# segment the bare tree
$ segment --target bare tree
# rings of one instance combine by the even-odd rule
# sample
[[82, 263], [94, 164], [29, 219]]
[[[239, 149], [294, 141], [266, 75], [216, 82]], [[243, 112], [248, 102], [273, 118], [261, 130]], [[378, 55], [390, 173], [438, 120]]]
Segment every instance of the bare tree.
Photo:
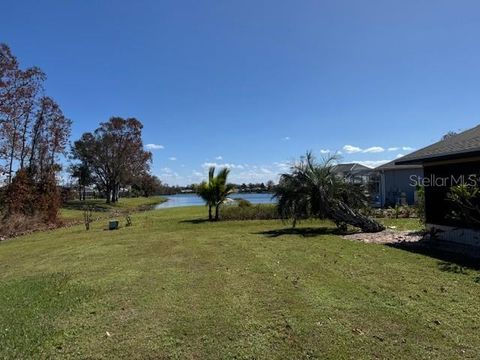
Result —
[[24, 168], [24, 161], [29, 150], [30, 133], [35, 109], [38, 104], [38, 99], [39, 95], [43, 89], [43, 82], [45, 79], [45, 75], [39, 68], [35, 67], [29, 68], [25, 70], [20, 70], [17, 59], [13, 55], [7, 45], [0, 43], [0, 144], [0, 155], [6, 162], [5, 172], [7, 176], [8, 183], [11, 183], [12, 178], [15, 171], [14, 164], [18, 160], [20, 169]]
[[28, 68], [24, 70], [20, 69], [18, 62], [6, 44], [0, 44], [0, 161], [5, 162], [1, 172], [6, 176], [8, 187], [6, 192], [7, 215], [19, 212], [27, 215], [41, 212], [47, 222], [55, 221], [57, 212], [60, 205], [60, 197], [57, 185], [56, 174], [60, 167], [58, 163], [59, 155], [65, 154], [71, 127], [71, 121], [64, 116], [58, 104], [52, 99], [43, 95], [43, 83], [46, 77], [44, 73], [37, 67]]

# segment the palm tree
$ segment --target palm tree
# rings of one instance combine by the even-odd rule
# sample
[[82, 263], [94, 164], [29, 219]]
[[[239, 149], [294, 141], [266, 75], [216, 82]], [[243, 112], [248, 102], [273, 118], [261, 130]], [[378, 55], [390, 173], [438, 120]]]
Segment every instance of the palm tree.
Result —
[[318, 164], [311, 153], [307, 152], [306, 156], [298, 163], [293, 165], [290, 173], [281, 175], [280, 181], [274, 195], [278, 200], [278, 210], [283, 219], [293, 219], [293, 227], [299, 219], [311, 217], [328, 218], [334, 221], [338, 227], [344, 227], [348, 224], [359, 228], [365, 232], [376, 232], [384, 230], [384, 226], [361, 213], [360, 209], [368, 207], [367, 197], [362, 186], [347, 182], [334, 174], [333, 167], [336, 160], [335, 156], [325, 159], [324, 164]]
[[219, 221], [219, 210], [221, 205], [234, 190], [234, 185], [227, 183], [228, 176], [230, 171], [227, 167], [223, 169], [215, 176], [215, 167], [211, 167], [209, 170], [209, 175], [208, 180], [201, 183], [197, 188], [197, 193], [205, 202], [208, 207], [209, 220], [213, 221], [212, 212], [212, 208], [215, 207], [215, 221]]
[[197, 186], [196, 189], [197, 194], [203, 199], [208, 207], [208, 215], [209, 221], [213, 221], [212, 214], [212, 206], [214, 206], [214, 193], [213, 188], [214, 178], [214, 174], [215, 168], [211, 167], [209, 170], [208, 182], [204, 181]]

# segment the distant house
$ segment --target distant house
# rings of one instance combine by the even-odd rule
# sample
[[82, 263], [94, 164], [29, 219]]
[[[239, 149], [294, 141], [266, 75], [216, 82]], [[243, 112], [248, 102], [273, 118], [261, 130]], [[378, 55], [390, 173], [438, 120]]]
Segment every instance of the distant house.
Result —
[[345, 163], [343, 164], [338, 164], [334, 166], [332, 170], [336, 175], [345, 179], [346, 181], [354, 183], [364, 184], [368, 183], [370, 176], [372, 172], [372, 168], [363, 165], [358, 163]]
[[375, 171], [379, 177], [379, 187], [378, 191], [379, 197], [379, 207], [388, 207], [398, 205], [414, 205], [417, 201], [417, 190], [415, 186], [412, 186], [412, 179], [423, 177], [423, 167], [417, 164], [411, 165], [397, 165], [394, 160], [376, 168]]
[[[82, 197], [86, 198], [84, 199], [91, 198], [96, 198], [99, 192], [95, 186], [87, 186], [81, 189], [82, 193]], [[79, 189], [76, 189], [77, 195], [80, 197]]]
[[[396, 165], [422, 165], [424, 170], [424, 176], [421, 183], [425, 190], [426, 223], [429, 228], [435, 228], [439, 230], [437, 235], [439, 239], [451, 244], [455, 244], [457, 249], [462, 248], [472, 254], [480, 256], [480, 228], [475, 228], [463, 221], [452, 217], [453, 203], [447, 199], [447, 195], [453, 185], [457, 185], [461, 183], [470, 183], [470, 179], [480, 179], [480, 125], [459, 134], [450, 137], [412, 153], [396, 161]], [[480, 201], [475, 198], [476, 206], [480, 206]], [[475, 181], [476, 186], [480, 185]]]
[[342, 177], [346, 181], [353, 184], [363, 185], [370, 199], [370, 204], [374, 207], [379, 207], [380, 205], [378, 200], [379, 196], [379, 177], [372, 168], [363, 165], [358, 163], [347, 163], [343, 164], [338, 164], [334, 166], [332, 170], [337, 176]]

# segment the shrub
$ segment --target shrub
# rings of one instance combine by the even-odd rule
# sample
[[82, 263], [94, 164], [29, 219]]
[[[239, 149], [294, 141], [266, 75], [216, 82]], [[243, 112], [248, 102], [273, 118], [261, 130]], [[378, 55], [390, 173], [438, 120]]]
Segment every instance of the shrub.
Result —
[[55, 174], [53, 173], [48, 173], [37, 186], [36, 212], [42, 215], [46, 223], [55, 223], [57, 220], [58, 212], [60, 208], [61, 204], [61, 195], [56, 183]]
[[239, 207], [248, 207], [252, 206], [252, 203], [249, 201], [245, 199], [241, 198], [235, 198], [234, 200], [236, 201]]
[[413, 218], [417, 217], [417, 207], [413, 206], [403, 205], [404, 206], [398, 205], [393, 208], [379, 209], [375, 209], [373, 212], [373, 216], [376, 218], [390, 218], [394, 219], [403, 218]]
[[417, 193], [418, 199], [417, 206], [416, 208], [418, 217], [421, 224], [425, 225], [426, 221], [425, 210], [425, 189], [423, 186], [417, 188]]
[[5, 186], [1, 187], [0, 188], [0, 210], [3, 209], [5, 209], [6, 193], [7, 187]]
[[20, 214], [16, 213], [4, 218], [0, 220], [0, 238], [4, 237], [9, 238], [32, 233], [32, 232], [53, 229], [61, 225], [60, 223], [52, 224], [47, 224], [42, 216], [36, 215], [28, 215]]
[[36, 191], [34, 183], [26, 170], [24, 169], [18, 171], [16, 175], [13, 178], [12, 182], [7, 186], [5, 194], [5, 203], [7, 216], [11, 216], [16, 214], [31, 215], [35, 214], [36, 196]]
[[259, 220], [280, 219], [276, 206], [272, 204], [255, 204], [257, 205], [243, 206], [225, 206], [221, 208], [220, 217], [223, 220]]
[[55, 173], [51, 172], [46, 174], [43, 178], [36, 182], [32, 175], [25, 169], [20, 169], [12, 179], [12, 183], [7, 186], [5, 192], [5, 216], [10, 217], [15, 215], [36, 216], [41, 217], [46, 224], [52, 224], [57, 222], [57, 216], [61, 203], [61, 196], [56, 182]]
[[72, 188], [68, 187], [62, 187], [60, 188], [60, 192], [61, 202], [62, 204], [69, 201], [75, 200], [76, 195], [75, 192]]
[[459, 185], [451, 187], [446, 199], [452, 203], [454, 209], [451, 212], [448, 217], [454, 220], [460, 221], [463, 224], [476, 228], [480, 227], [480, 209], [478, 205], [480, 201], [480, 191], [477, 187], [466, 185]]

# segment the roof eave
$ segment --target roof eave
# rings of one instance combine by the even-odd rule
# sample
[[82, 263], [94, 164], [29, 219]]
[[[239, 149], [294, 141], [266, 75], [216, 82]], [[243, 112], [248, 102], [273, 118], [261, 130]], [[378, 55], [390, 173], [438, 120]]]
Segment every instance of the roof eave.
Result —
[[398, 165], [422, 165], [426, 163], [429, 163], [442, 161], [455, 160], [463, 158], [469, 158], [476, 157], [480, 156], [480, 150], [476, 150], [474, 151], [470, 151], [458, 152], [450, 154], [438, 155], [426, 156], [419, 158], [414, 158], [410, 160], [409, 159], [396, 161], [395, 164]]

